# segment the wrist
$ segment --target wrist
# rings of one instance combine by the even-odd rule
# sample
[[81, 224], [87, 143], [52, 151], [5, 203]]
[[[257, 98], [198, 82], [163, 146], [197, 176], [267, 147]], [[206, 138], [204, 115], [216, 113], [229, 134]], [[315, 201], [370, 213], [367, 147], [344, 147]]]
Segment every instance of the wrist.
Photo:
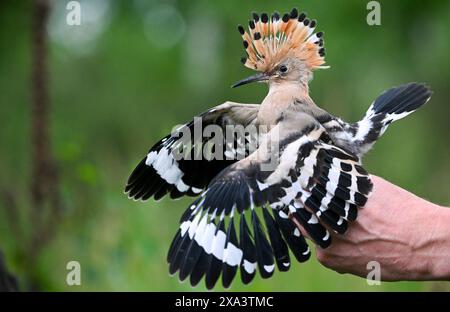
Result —
[[422, 210], [417, 228], [422, 230], [415, 231], [419, 237], [416, 240], [416, 244], [413, 244], [415, 250], [412, 262], [418, 263], [420, 267], [416, 267], [417, 279], [426, 280], [450, 280], [450, 209], [431, 204], [430, 209], [423, 209], [423, 205], [421, 206]]

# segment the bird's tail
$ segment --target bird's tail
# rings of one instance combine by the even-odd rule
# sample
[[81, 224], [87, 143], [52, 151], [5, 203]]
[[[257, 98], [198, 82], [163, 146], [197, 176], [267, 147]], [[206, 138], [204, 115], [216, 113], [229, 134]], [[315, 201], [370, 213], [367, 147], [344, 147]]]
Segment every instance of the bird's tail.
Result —
[[363, 119], [357, 123], [358, 129], [356, 136], [359, 136], [360, 143], [369, 149], [373, 144], [386, 130], [389, 124], [406, 116], [413, 112], [429, 100], [432, 93], [429, 87], [421, 83], [414, 82], [389, 89], [382, 94], [372, 103]]

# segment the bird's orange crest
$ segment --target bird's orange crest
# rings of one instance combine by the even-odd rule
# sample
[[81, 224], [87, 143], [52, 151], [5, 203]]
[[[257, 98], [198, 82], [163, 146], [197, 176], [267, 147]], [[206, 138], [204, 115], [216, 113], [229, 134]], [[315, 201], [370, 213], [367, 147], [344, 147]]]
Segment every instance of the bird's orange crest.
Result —
[[243, 64], [248, 68], [263, 72], [269, 71], [281, 61], [287, 57], [294, 57], [301, 60], [305, 64], [308, 69], [313, 70], [319, 68], [328, 68], [328, 66], [323, 66], [325, 53], [323, 37], [323, 32], [314, 33], [317, 22], [307, 18], [305, 13], [300, 14], [295, 7], [290, 13], [286, 13], [281, 18], [278, 12], [273, 13], [270, 18], [265, 12], [260, 17], [257, 13], [253, 13], [253, 19], [249, 21], [249, 30], [245, 31], [243, 26], [239, 25], [238, 29], [243, 39], [244, 47], [248, 56], [242, 59]]

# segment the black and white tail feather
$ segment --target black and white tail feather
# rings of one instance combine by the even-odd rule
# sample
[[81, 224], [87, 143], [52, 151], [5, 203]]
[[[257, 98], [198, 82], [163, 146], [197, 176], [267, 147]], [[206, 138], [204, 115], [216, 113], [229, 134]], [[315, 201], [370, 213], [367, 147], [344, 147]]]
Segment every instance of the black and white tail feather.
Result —
[[[184, 195], [199, 196], [180, 218], [180, 227], [169, 249], [167, 258], [171, 275], [179, 272], [180, 281], [189, 277], [190, 283], [195, 287], [203, 277], [207, 288], [213, 288], [221, 277], [223, 286], [228, 288], [238, 272], [243, 283], [250, 283], [259, 271], [261, 278], [270, 278], [277, 267], [279, 271], [288, 271], [292, 262], [290, 252], [297, 261], [304, 262], [310, 258], [310, 249], [301, 231], [306, 231], [313, 242], [322, 248], [328, 247], [331, 242], [330, 231], [341, 234], [345, 233], [349, 222], [357, 219], [358, 207], [364, 206], [373, 187], [368, 174], [361, 165], [360, 158], [384, 132], [389, 124], [409, 114], [428, 101], [432, 92], [423, 84], [411, 83], [386, 91], [376, 99], [360, 122], [349, 124], [336, 117], [328, 115], [315, 119], [302, 113], [294, 117], [302, 130], [290, 134], [281, 140], [277, 166], [271, 170], [261, 170], [267, 158], [258, 158], [256, 153], [249, 155], [243, 160], [175, 160], [171, 155], [171, 148], [177, 144], [178, 138], [169, 135], [153, 147], [131, 175], [126, 186], [126, 191], [132, 199], [160, 198], [167, 194], [174, 198]], [[248, 125], [255, 122], [259, 106], [226, 103], [208, 111], [200, 116], [205, 125], [217, 124], [223, 127], [230, 124]], [[235, 154], [244, 147], [238, 145], [231, 151]], [[279, 128], [283, 127], [285, 120], [280, 122]], [[186, 127], [194, 127], [191, 121]]]
[[339, 118], [328, 114], [324, 115], [322, 120], [320, 121], [327, 130], [331, 138], [335, 144], [360, 157], [367, 153], [380, 136], [383, 135], [389, 125], [393, 122], [407, 116], [426, 103], [427, 103], [433, 93], [425, 84], [413, 82], [401, 86], [392, 88], [386, 91], [377, 98], [368, 109], [363, 119], [356, 123], [347, 123]]

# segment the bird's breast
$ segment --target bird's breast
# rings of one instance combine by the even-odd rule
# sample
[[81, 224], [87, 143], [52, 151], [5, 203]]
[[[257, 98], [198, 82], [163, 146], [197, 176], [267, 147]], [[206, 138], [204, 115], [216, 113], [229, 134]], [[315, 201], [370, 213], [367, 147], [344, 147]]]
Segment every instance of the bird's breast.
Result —
[[258, 124], [263, 125], [269, 128], [269, 130], [279, 122], [283, 117], [284, 112], [286, 112], [294, 101], [292, 96], [288, 94], [284, 94], [281, 92], [271, 94], [269, 93], [262, 103], [257, 116]]

